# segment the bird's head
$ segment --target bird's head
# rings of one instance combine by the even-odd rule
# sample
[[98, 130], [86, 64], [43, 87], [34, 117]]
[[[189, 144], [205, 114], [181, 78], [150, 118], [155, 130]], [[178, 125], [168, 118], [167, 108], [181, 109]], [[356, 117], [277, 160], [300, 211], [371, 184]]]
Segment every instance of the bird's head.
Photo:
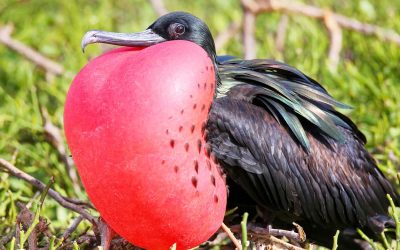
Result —
[[214, 62], [216, 55], [214, 41], [208, 26], [200, 19], [186, 12], [172, 12], [160, 17], [143, 32], [131, 33], [118, 33], [95, 30], [90, 31], [86, 33], [82, 40], [82, 50], [84, 50], [87, 45], [93, 43], [104, 43], [116, 45], [136, 47], [148, 47], [162, 42], [174, 40], [185, 40], [195, 43], [203, 48]]

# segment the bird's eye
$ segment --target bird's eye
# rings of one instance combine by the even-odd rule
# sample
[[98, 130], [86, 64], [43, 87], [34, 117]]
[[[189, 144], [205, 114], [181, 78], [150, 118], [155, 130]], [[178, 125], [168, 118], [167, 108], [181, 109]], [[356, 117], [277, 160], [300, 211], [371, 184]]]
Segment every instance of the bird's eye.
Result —
[[177, 24], [174, 28], [175, 33], [180, 34], [178, 35], [182, 35], [185, 31], [185, 29], [184, 25], [180, 24]]
[[183, 24], [179, 23], [174, 23], [172, 24], [171, 24], [168, 30], [169, 30], [169, 32], [170, 36], [174, 38], [178, 38], [180, 36], [185, 33], [185, 26]]

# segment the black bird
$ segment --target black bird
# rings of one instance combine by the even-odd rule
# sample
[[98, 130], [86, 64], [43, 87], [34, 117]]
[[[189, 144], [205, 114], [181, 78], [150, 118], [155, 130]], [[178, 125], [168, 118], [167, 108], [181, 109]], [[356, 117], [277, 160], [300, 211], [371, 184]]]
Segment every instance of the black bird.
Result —
[[[229, 57], [217, 57], [213, 38], [206, 24], [198, 18], [186, 12], [173, 12], [160, 17], [145, 32], [128, 34], [97, 31], [88, 32], [82, 42], [83, 49], [88, 43], [106, 43], [127, 46], [150, 46], [160, 42], [172, 40], [187, 40], [200, 45], [208, 54], [216, 68], [217, 89], [206, 127], [206, 138], [212, 153], [221, 165], [227, 176], [227, 181], [233, 185], [229, 196], [232, 201], [237, 201], [247, 196], [249, 203], [262, 209], [268, 213], [267, 223], [282, 222], [296, 222], [305, 227], [307, 236], [318, 243], [328, 246], [336, 229], [352, 232], [358, 227], [373, 235], [378, 235], [386, 225], [393, 225], [393, 221], [387, 216], [388, 206], [387, 193], [399, 204], [398, 195], [390, 183], [378, 168], [375, 161], [365, 148], [366, 138], [350, 119], [335, 109], [349, 107], [337, 101], [317, 82], [298, 70], [286, 64], [272, 60], [242, 60]], [[271, 221], [272, 216], [277, 220]]]

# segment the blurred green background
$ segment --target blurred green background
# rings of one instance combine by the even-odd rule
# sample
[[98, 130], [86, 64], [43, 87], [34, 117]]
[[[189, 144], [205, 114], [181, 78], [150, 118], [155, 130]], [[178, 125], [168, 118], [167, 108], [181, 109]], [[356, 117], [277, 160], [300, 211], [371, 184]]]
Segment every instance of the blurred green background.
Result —
[[[123, 32], [141, 31], [149, 26], [157, 17], [150, 3], [144, 0], [98, 1], [83, 1], [23, 0], [19, 1], [1, 0], [0, 5], [0, 27], [10, 23], [15, 27], [11, 36], [64, 66], [65, 72], [59, 76], [50, 77], [41, 69], [16, 52], [0, 43], [0, 157], [12, 162], [17, 167], [46, 183], [51, 175], [55, 177], [54, 189], [66, 196], [86, 199], [85, 194], [73, 189], [62, 161], [57, 152], [46, 140], [39, 105], [46, 108], [53, 123], [62, 129], [63, 105], [68, 88], [74, 76], [89, 59], [102, 52], [99, 46], [89, 46], [85, 54], [81, 53], [80, 42], [83, 34], [90, 29], [99, 29]], [[367, 146], [378, 161], [380, 169], [399, 188], [397, 174], [400, 163], [400, 47], [396, 44], [349, 30], [343, 30], [343, 46], [337, 71], [333, 72], [328, 69], [327, 57], [329, 46], [329, 34], [321, 21], [298, 15], [290, 15], [283, 52], [278, 52], [275, 43], [276, 32], [282, 13], [266, 13], [258, 15], [256, 23], [257, 57], [278, 59], [296, 67], [322, 83], [335, 98], [355, 108], [346, 112], [365, 134], [368, 140]], [[384, 0], [356, 0], [352, 1], [316, 0], [303, 2], [340, 13], [344, 15], [400, 32], [400, 1]], [[164, 0], [167, 10], [183, 10], [193, 13], [207, 22], [214, 36], [228, 27], [231, 22], [243, 18], [239, 0], [195, 1]], [[29, 202], [37, 191], [30, 185], [7, 174], [0, 172], [0, 238], [14, 229], [17, 212], [16, 201]], [[59, 236], [77, 215], [59, 206], [52, 198], [47, 198], [42, 213], [51, 223], [49, 228]], [[242, 55], [241, 34], [239, 30], [224, 47], [219, 49], [218, 54]]]

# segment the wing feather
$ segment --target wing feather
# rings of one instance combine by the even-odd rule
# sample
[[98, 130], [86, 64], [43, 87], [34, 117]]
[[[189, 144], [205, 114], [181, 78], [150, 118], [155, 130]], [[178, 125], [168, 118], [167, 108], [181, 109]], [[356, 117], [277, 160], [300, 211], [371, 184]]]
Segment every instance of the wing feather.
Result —
[[[365, 149], [363, 140], [352, 133], [352, 129], [336, 126], [344, 138], [344, 143], [339, 143], [334, 139], [329, 137], [321, 142], [321, 138], [306, 130], [304, 135], [309, 139], [311, 153], [304, 151], [295, 137], [266, 110], [245, 100], [235, 99], [230, 95], [215, 100], [211, 109], [207, 126], [206, 140], [229, 177], [241, 186], [259, 205], [282, 213], [309, 221], [323, 227], [335, 225], [340, 228], [351, 225], [355, 227], [368, 225], [368, 217], [387, 213], [388, 202], [385, 196], [386, 192], [397, 199], [398, 195], [378, 169], [375, 162]], [[282, 107], [269, 103], [279, 114]]]
[[[308, 140], [304, 136], [307, 124], [311, 123], [316, 129], [321, 131], [321, 135], [330, 137], [339, 142], [343, 142], [343, 138], [337, 126], [353, 130], [354, 134], [365, 140], [365, 137], [349, 119], [335, 110], [335, 107], [339, 108], [348, 109], [351, 107], [336, 100], [318, 83], [298, 70], [286, 64], [272, 60], [243, 60], [233, 59], [229, 60], [222, 58], [218, 63], [218, 71], [220, 79], [220, 83], [218, 86], [219, 97], [229, 95], [235, 95], [262, 107], [271, 113], [278, 122], [285, 122], [288, 128], [302, 145], [305, 150], [309, 152], [310, 146]], [[241, 89], [232, 93], [232, 89], [241, 86]]]

